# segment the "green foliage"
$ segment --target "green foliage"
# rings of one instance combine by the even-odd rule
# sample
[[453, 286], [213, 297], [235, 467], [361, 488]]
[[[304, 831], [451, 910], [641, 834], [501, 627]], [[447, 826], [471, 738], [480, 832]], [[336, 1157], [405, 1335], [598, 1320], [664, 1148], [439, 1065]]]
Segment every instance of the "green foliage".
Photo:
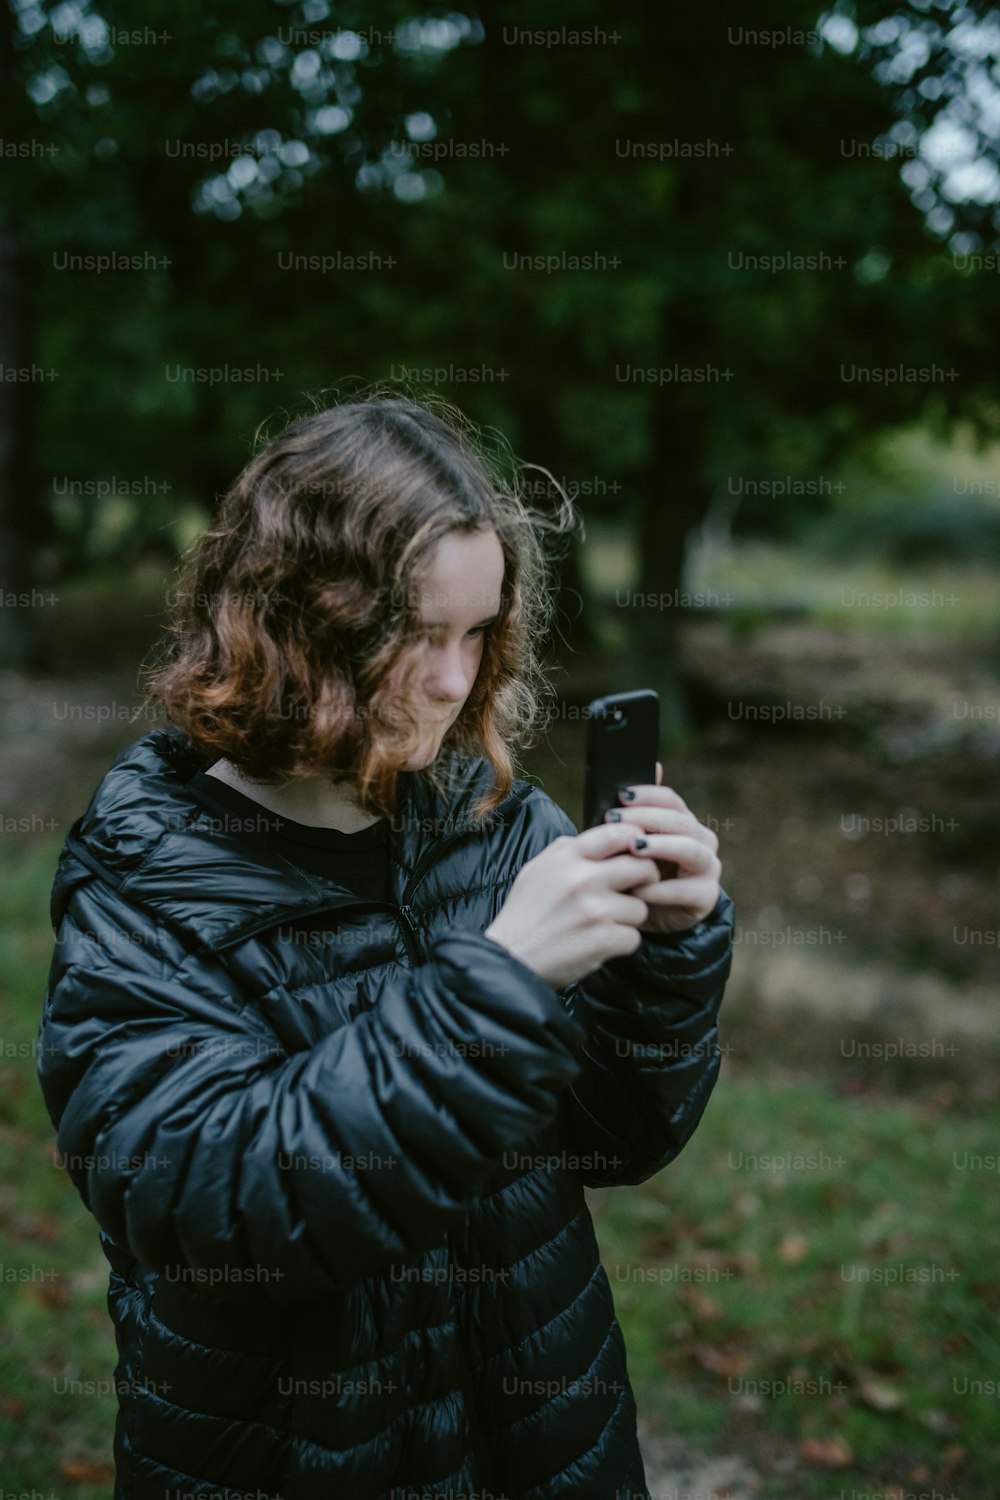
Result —
[[[13, 38], [19, 92], [10, 133], [52, 145], [53, 156], [8, 163], [7, 205], [29, 246], [37, 285], [39, 360], [60, 372], [40, 393], [40, 497], [47, 506], [53, 477], [153, 479], [209, 508], [241, 463], [258, 422], [351, 373], [373, 381], [395, 369], [445, 371], [428, 382], [509, 433], [522, 454], [570, 480], [595, 474], [628, 486], [640, 506], [657, 510], [668, 481], [675, 527], [698, 523], [721, 476], [735, 472], [810, 472], [884, 426], [923, 418], [945, 427], [964, 413], [982, 431], [996, 431], [993, 340], [1000, 281], [955, 268], [953, 248], [989, 244], [990, 210], [981, 200], [946, 204], [941, 181], [910, 187], [899, 175], [914, 136], [962, 100], [974, 58], [952, 46], [947, 16], [871, 3], [837, 8], [841, 30], [810, 45], [736, 46], [728, 31], [752, 24], [707, 7], [650, 9], [615, 19], [598, 3], [550, 6], [544, 24], [614, 33], [604, 45], [546, 48], [505, 39], [541, 23], [525, 0], [498, 19], [381, 4], [328, 8], [225, 0], [209, 8], [152, 0], [140, 18], [120, 0], [103, 0], [98, 12], [108, 26], [166, 38], [142, 45], [103, 43], [95, 32], [59, 37], [68, 9], [48, 1], [43, 25]], [[176, 541], [159, 507], [128, 498], [135, 520], [101, 542], [106, 553], [172, 555]], [[959, 370], [954, 383], [861, 385], [844, 380], [842, 367], [937, 364]], [[107, 274], [57, 269], [59, 256], [105, 252], [148, 257], [155, 265]], [[816, 6], [756, 6], [753, 28], [816, 30]], [[504, 260], [519, 255], [594, 255], [595, 269], [511, 270]], [[377, 269], [284, 269], [294, 257], [371, 257]], [[51, 537], [51, 571], [93, 524], [84, 517]], [[167, 372], [228, 366], [256, 374], [202, 385]], [[650, 385], [621, 370], [732, 371]], [[768, 270], [766, 257], [817, 256], [819, 269]], [[678, 565], [670, 549], [648, 556], [653, 576]], [[980, 159], [994, 160], [997, 142], [979, 121]], [[772, 508], [775, 524], [795, 523], [794, 511]], [[963, 18], [986, 17], [988, 6], [964, 5]]]
[[927, 503], [885, 504], [873, 509], [845, 511], [829, 516], [815, 531], [811, 540], [821, 551], [836, 557], [876, 557], [903, 565], [917, 563], [930, 556], [939, 561], [973, 564], [1000, 560], [1000, 510], [981, 499], [943, 495]]
[[0, 1460], [5, 1480], [13, 1491], [65, 1485], [76, 1473], [72, 1493], [81, 1500], [105, 1500], [113, 1473], [110, 1463], [115, 1397], [110, 1385], [115, 1364], [114, 1334], [106, 1311], [107, 1265], [97, 1240], [97, 1229], [58, 1159], [55, 1134], [37, 1084], [35, 1046], [53, 941], [48, 919], [48, 898], [61, 839], [45, 838], [5, 860], [0, 936], [3, 982], [0, 991], [0, 1174], [4, 1183], [3, 1334], [0, 1338]]

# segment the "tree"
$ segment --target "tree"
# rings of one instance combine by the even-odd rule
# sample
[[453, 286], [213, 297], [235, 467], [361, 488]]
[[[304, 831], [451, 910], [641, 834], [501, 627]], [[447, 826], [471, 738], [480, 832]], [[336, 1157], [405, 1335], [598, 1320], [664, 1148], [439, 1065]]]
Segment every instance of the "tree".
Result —
[[[80, 41], [56, 54], [52, 28], [38, 28], [21, 53], [21, 74], [63, 156], [58, 218], [42, 218], [35, 240], [52, 341], [86, 325], [86, 348], [68, 345], [76, 365], [117, 342], [126, 358], [69, 405], [69, 384], [44, 393], [45, 421], [67, 463], [96, 462], [83, 419], [115, 410], [122, 447], [136, 455], [170, 446], [169, 481], [207, 506], [261, 415], [348, 374], [380, 380], [398, 367], [444, 369], [440, 387], [478, 419], [509, 432], [520, 455], [569, 480], [594, 474], [606, 487], [582, 509], [620, 517], [638, 539], [637, 596], [674, 600], [666, 609], [628, 608], [627, 649], [614, 681], [659, 688], [674, 726], [685, 722], [677, 640], [686, 543], [729, 474], [817, 472], [867, 435], [904, 420], [972, 421], [984, 436], [997, 430], [990, 330], [996, 283], [963, 272], [958, 252], [994, 233], [994, 201], [922, 161], [922, 142], [958, 111], [982, 165], [995, 162], [997, 142], [970, 112], [982, 92], [989, 6], [865, 3], [821, 15], [813, 5], [758, 3], [751, 28], [722, 7], [642, 8], [620, 17], [594, 1], [549, 0], [543, 22], [526, 0], [506, 7], [503, 20], [384, 4], [342, 8], [222, 0], [210, 13], [153, 0], [143, 25], [173, 36], [168, 46]], [[86, 310], [46, 270], [43, 253], [70, 225], [88, 242], [148, 250], [170, 262], [160, 273], [101, 285]], [[226, 363], [285, 371], [274, 383], [170, 386], [161, 373], [170, 362], [204, 368]], [[135, 24], [123, 5], [106, 0], [99, 12], [113, 29]], [[570, 558], [566, 617], [578, 614], [579, 572]], [[890, 382], [885, 369], [957, 373]]]

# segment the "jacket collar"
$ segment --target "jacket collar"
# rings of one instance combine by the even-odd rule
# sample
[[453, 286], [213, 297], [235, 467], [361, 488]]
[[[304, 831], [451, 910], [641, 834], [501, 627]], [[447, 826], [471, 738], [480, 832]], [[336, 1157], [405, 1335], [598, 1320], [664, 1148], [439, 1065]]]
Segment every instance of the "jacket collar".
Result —
[[[231, 945], [245, 933], [316, 907], [330, 908], [359, 901], [353, 893], [296, 866], [250, 837], [227, 832], [225, 821], [215, 820], [185, 783], [214, 760], [199, 753], [179, 728], [171, 725], [154, 728], [121, 753], [101, 780], [85, 812], [72, 824], [57, 865], [49, 909], [56, 933], [73, 889], [95, 874], [130, 904], [141, 906], [206, 950]], [[492, 783], [492, 771], [485, 759], [451, 753], [441, 769], [448, 796], [437, 793], [422, 771], [399, 773], [397, 813], [389, 821], [394, 886], [402, 893], [418, 866], [444, 841], [474, 828], [469, 812], [477, 797]], [[492, 818], [503, 818], [533, 787], [521, 778]]]

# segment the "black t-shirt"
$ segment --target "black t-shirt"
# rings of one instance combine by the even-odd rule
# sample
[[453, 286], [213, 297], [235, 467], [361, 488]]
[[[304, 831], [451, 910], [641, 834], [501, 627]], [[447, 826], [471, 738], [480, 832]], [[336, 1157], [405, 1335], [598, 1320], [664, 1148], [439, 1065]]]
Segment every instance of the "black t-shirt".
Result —
[[391, 901], [387, 819], [382, 818], [369, 827], [353, 833], [305, 825], [273, 812], [214, 776], [199, 771], [188, 781], [188, 788], [206, 808], [213, 818], [224, 819], [227, 831], [250, 834], [302, 869], [322, 875], [367, 900]]

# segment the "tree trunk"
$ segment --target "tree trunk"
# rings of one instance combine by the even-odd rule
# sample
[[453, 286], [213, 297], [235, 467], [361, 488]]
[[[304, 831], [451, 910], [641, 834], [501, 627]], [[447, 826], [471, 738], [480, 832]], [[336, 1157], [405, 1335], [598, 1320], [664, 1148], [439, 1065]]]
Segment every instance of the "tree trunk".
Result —
[[[625, 650], [618, 670], [623, 689], [653, 688], [661, 699], [661, 738], [668, 748], [690, 732], [691, 719], [681, 663], [682, 636], [679, 609], [685, 578], [685, 560], [688, 536], [701, 520], [709, 497], [699, 473], [702, 459], [700, 426], [682, 409], [670, 387], [659, 387], [650, 410], [653, 429], [652, 455], [639, 530], [640, 567], [636, 594], [628, 599], [629, 616]], [[671, 339], [670, 363], [677, 359], [678, 343]]]
[[4, 593], [0, 613], [0, 668], [34, 672], [45, 668], [48, 654], [42, 614], [43, 598], [34, 599], [35, 558], [42, 534], [42, 513], [34, 483], [33, 442], [36, 384], [33, 358], [31, 276], [26, 242], [9, 216], [0, 210], [0, 362], [5, 376], [0, 382], [0, 557], [4, 561], [0, 586]]
[[[585, 653], [595, 650], [599, 642], [593, 620], [593, 608], [581, 569], [579, 535], [575, 532], [557, 544], [565, 550], [565, 555], [555, 566], [556, 608], [552, 632], [553, 645], [561, 659], [565, 651]], [[519, 450], [518, 457], [525, 462], [541, 465], [561, 481], [566, 477], [565, 457], [555, 433], [555, 414], [549, 405], [538, 407], [535, 395], [529, 388], [524, 393], [526, 399], [518, 406]], [[544, 512], [554, 512], [562, 502], [555, 494], [547, 501], [538, 487], [530, 493], [530, 505]], [[544, 476], [529, 469], [524, 477], [531, 486], [544, 484]]]

